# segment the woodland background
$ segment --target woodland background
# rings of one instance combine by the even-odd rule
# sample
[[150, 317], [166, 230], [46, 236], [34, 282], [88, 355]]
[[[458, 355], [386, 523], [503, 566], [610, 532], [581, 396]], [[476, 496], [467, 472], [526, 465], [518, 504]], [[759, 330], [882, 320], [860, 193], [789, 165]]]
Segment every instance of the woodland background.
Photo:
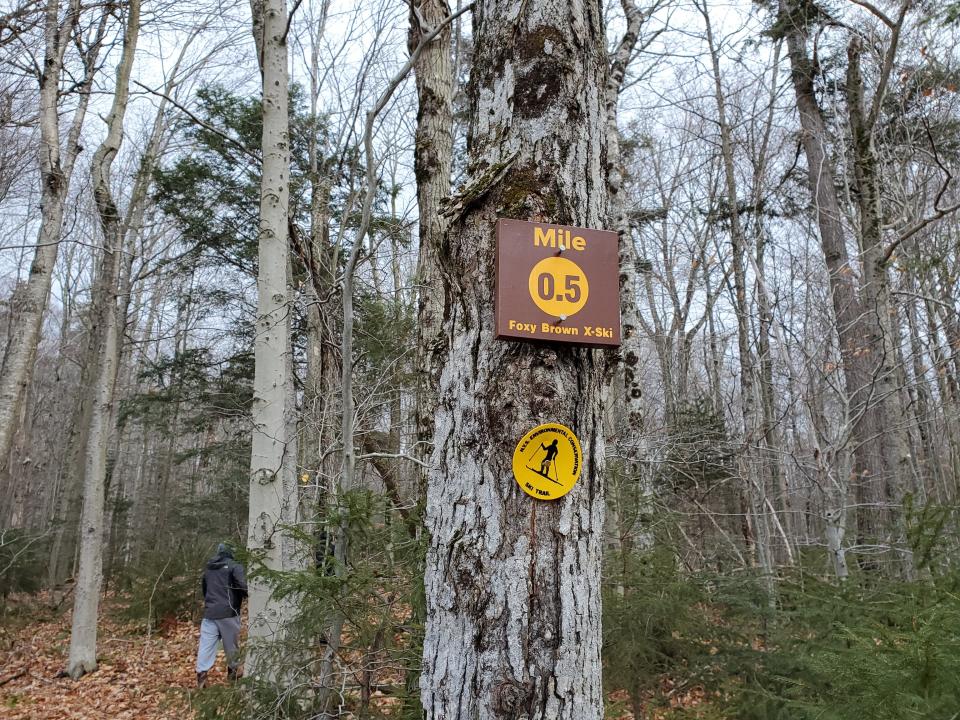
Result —
[[[612, 357], [606, 418], [607, 500], [603, 581], [603, 673], [609, 717], [790, 718], [953, 718], [960, 713], [960, 236], [956, 175], [960, 166], [960, 4], [931, 0], [714, 2], [710, 0], [623, 1], [604, 8], [614, 85], [608, 131], [621, 157], [606, 179], [617, 202], [609, 227], [621, 231], [624, 348]], [[182, 623], [198, 616], [198, 574], [218, 541], [247, 546], [263, 107], [250, 6], [220, 2], [3, 0], [0, 6], [0, 329], [4, 350], [0, 397], [0, 643], [14, 655], [43, 622], [66, 628], [78, 572], [83, 502], [102, 497], [103, 622], [115, 636], [161, 648], [165, 632], [189, 676], [193, 647]], [[452, 20], [443, 48], [453, 80], [449, 177], [433, 178], [420, 75], [397, 76], [429, 24], [466, 7], [306, 0], [290, 4], [289, 45], [291, 374], [300, 547], [309, 547], [310, 567], [285, 572], [240, 556], [282, 596], [297, 597], [293, 650], [257, 662], [324, 676], [328, 717], [420, 717], [418, 683], [423, 631], [424, 507], [431, 422], [417, 399], [431, 387], [433, 337], [423, 318], [433, 280], [422, 274], [423, 203], [438, 208], [464, 184], [473, 42], [469, 11]], [[29, 678], [65, 664], [66, 639], [45, 626], [55, 659], [35, 667], [23, 657], [0, 670], [0, 714], [36, 711], [41, 693]], [[251, 697], [230, 686], [188, 694], [191, 677], [171, 677], [160, 708], [189, 705], [197, 717], [249, 717]], [[253, 687], [255, 716], [315, 717], [315, 693]], [[356, 446], [354, 482], [344, 484], [344, 430]], [[41, 255], [51, 282], [49, 299], [32, 284]], [[352, 380], [353, 426], [343, 424], [344, 379]]]

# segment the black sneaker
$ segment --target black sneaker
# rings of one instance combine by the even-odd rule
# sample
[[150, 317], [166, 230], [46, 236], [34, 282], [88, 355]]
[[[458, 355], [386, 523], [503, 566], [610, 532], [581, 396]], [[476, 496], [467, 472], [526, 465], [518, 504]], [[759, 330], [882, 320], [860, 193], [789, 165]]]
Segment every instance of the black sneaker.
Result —
[[197, 688], [203, 688], [206, 686], [207, 676], [208, 675], [207, 670], [203, 672], [197, 672]]

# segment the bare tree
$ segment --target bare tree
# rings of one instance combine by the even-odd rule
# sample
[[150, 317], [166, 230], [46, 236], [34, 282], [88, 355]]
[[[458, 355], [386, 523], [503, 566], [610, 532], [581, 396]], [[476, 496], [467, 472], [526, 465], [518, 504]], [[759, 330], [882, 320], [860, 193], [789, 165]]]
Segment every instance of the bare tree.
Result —
[[[62, 19], [59, 0], [48, 0], [45, 11], [44, 28], [45, 53], [42, 68], [36, 68], [40, 89], [39, 99], [41, 199], [41, 222], [34, 255], [28, 278], [18, 290], [14, 302], [20, 310], [0, 371], [0, 465], [5, 464], [9, 455], [24, 394], [32, 376], [44, 311], [47, 305], [62, 232], [64, 209], [76, 160], [82, 149], [79, 141], [106, 28], [108, 13], [102, 15], [89, 45], [84, 45], [80, 35], [80, 24], [83, 8], [80, 0], [71, 0]], [[60, 85], [64, 71], [65, 56], [72, 40], [81, 48], [82, 73], [77, 87], [78, 99], [65, 141], [61, 138], [60, 105]]]
[[112, 166], [122, 143], [124, 121], [129, 98], [129, 84], [140, 28], [140, 0], [129, 0], [124, 25], [122, 55], [118, 64], [113, 103], [107, 118], [107, 135], [95, 153], [91, 167], [93, 190], [104, 238], [103, 254], [94, 294], [95, 333], [100, 340], [96, 356], [97, 368], [85, 460], [79, 567], [75, 590], [70, 649], [66, 671], [74, 680], [96, 669], [97, 624], [102, 575], [104, 520], [104, 492], [107, 469], [107, 450], [113, 417], [115, 384], [119, 365], [121, 324], [117, 303], [117, 294], [124, 251], [124, 237], [120, 214], [110, 186]]

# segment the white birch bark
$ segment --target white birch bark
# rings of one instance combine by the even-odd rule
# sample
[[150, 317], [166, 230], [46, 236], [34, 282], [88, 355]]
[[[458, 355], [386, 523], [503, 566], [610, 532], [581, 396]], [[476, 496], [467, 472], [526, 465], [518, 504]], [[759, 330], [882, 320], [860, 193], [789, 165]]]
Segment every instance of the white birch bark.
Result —
[[[468, 186], [448, 205], [451, 221], [442, 262], [448, 317], [445, 327], [450, 348], [443, 370], [427, 502], [427, 525], [431, 535], [425, 574], [427, 617], [421, 695], [426, 720], [488, 720], [507, 718], [537, 720], [599, 720], [603, 715], [600, 656], [600, 569], [604, 507], [603, 386], [607, 356], [600, 351], [495, 341], [492, 292], [495, 218], [506, 216], [601, 228], [607, 217], [604, 90], [607, 68], [600, 3], [590, 0], [568, 2], [483, 0], [474, 6], [475, 59], [469, 90], [471, 108]], [[536, 502], [525, 495], [512, 477], [511, 457], [518, 438], [546, 420], [565, 423], [576, 431], [584, 448], [583, 477], [568, 495], [554, 503]]]
[[[260, 205], [258, 299], [256, 324], [252, 451], [249, 502], [248, 548], [270, 571], [299, 568], [295, 544], [291, 534], [281, 526], [296, 522], [297, 504], [295, 435], [291, 431], [292, 395], [289, 391], [293, 381], [290, 357], [290, 310], [288, 281], [289, 134], [288, 109], [288, 63], [286, 37], [287, 9], [285, 0], [253, 2], [255, 38], [263, 30], [257, 44], [262, 56], [263, 100], [263, 156]], [[267, 583], [255, 577], [249, 584], [249, 640], [247, 672], [251, 676], [270, 681], [276, 678], [276, 669], [268, 661], [268, 650], [282, 642], [294, 609], [290, 602], [275, 600]]]
[[94, 155], [91, 169], [93, 189], [104, 237], [104, 260], [95, 291], [93, 314], [103, 333], [99, 354], [88, 442], [86, 449], [78, 576], [76, 582], [67, 673], [75, 679], [96, 669], [97, 621], [101, 586], [104, 525], [104, 488], [107, 470], [107, 451], [113, 417], [114, 393], [120, 351], [117, 288], [123, 254], [123, 235], [120, 215], [110, 188], [111, 169], [123, 139], [123, 124], [129, 97], [129, 81], [139, 33], [140, 0], [129, 0], [123, 43], [112, 107], [107, 118], [108, 133]]
[[[643, 378], [639, 371], [641, 352], [640, 319], [636, 300], [637, 286], [637, 260], [624, 185], [624, 169], [620, 146], [621, 138], [618, 123], [618, 106], [627, 71], [640, 37], [645, 15], [631, 0], [620, 0], [627, 26], [610, 59], [610, 70], [605, 89], [605, 103], [607, 130], [607, 182], [609, 197], [610, 227], [618, 233], [619, 247], [619, 286], [621, 329], [621, 343], [618, 375], [609, 377], [611, 381], [622, 378], [622, 406], [626, 421], [618, 439], [618, 447], [627, 464], [625, 483], [639, 485], [637, 515], [642, 523], [651, 517], [653, 510], [653, 484], [651, 475], [642, 463], [644, 453], [643, 440]], [[614, 507], [623, 496], [619, 485], [610, 488], [608, 512], [610, 517], [608, 539], [613, 550], [624, 553], [629, 552], [634, 543], [641, 548], [651, 547], [653, 539], [646, 527], [631, 529], [621, 528], [619, 508]], [[617, 586], [618, 593], [622, 595], [624, 588], [622, 577]]]
[[635, 461], [642, 453], [640, 447], [643, 428], [643, 377], [637, 372], [641, 355], [638, 310], [636, 300], [637, 285], [636, 256], [624, 188], [624, 176], [620, 146], [620, 133], [618, 125], [618, 102], [628, 67], [638, 41], [644, 18], [643, 12], [631, 0], [622, 0], [622, 6], [627, 24], [627, 28], [612, 56], [606, 87], [607, 149], [607, 179], [612, 227], [619, 235], [620, 295], [622, 343], [620, 361], [624, 385], [624, 401], [627, 417], [627, 439], [621, 442]]
[[835, 574], [840, 581], [846, 580], [849, 574], [843, 543], [845, 531], [845, 512], [841, 509], [832, 509], [825, 512], [825, 536], [829, 554]]

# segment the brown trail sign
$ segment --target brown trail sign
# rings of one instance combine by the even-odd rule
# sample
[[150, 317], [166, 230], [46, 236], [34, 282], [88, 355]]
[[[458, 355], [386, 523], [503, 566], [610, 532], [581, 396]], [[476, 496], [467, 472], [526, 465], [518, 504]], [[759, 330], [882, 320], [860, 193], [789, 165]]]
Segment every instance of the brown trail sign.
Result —
[[497, 338], [548, 341], [590, 346], [618, 347], [621, 339], [618, 279], [618, 235], [614, 232], [506, 219], [497, 221], [495, 310]]

